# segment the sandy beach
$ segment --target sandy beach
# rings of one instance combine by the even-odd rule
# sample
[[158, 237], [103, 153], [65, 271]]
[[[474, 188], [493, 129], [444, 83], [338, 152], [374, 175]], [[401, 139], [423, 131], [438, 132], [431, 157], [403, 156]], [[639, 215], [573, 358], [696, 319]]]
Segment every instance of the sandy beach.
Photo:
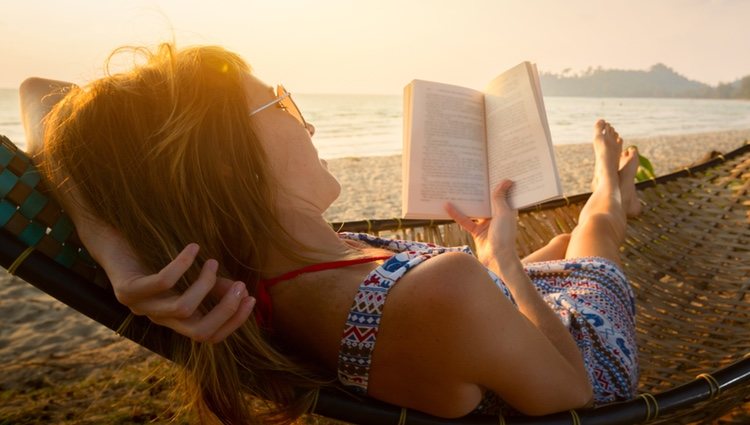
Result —
[[[342, 194], [327, 212], [326, 217], [329, 221], [350, 221], [377, 218], [393, 218], [401, 216], [401, 155], [392, 156], [359, 158], [343, 158], [329, 161], [329, 168], [342, 184]], [[663, 136], [650, 138], [628, 139], [627, 134], [622, 134], [625, 145], [635, 145], [643, 155], [650, 159], [657, 175], [667, 174], [699, 160], [711, 151], [728, 152], [742, 145], [746, 139], [750, 141], [750, 130], [732, 131], [696, 134], [677, 136]], [[583, 140], [581, 144], [555, 146], [555, 154], [564, 193], [570, 195], [589, 191], [589, 186], [593, 173], [594, 160], [592, 146]]]
[[[26, 283], [1, 271], [0, 279], [0, 425], [27, 423], [161, 423], [175, 413], [175, 406], [165, 399], [171, 388], [167, 362], [128, 341], [72, 310]], [[367, 218], [391, 218], [400, 216], [401, 176], [401, 156], [382, 157], [337, 159], [329, 161], [329, 168], [339, 179], [343, 188], [341, 198], [333, 204], [325, 217], [331, 221], [349, 221]], [[665, 174], [700, 160], [711, 150], [727, 152], [750, 140], [750, 130], [746, 130], [630, 140], [623, 134], [627, 144], [634, 144], [652, 161], [658, 175]], [[557, 161], [566, 195], [587, 191], [593, 168], [593, 151], [589, 144], [556, 146]], [[178, 414], [176, 423], [192, 423], [190, 415]], [[315, 423], [315, 419], [307, 418], [303, 423]]]

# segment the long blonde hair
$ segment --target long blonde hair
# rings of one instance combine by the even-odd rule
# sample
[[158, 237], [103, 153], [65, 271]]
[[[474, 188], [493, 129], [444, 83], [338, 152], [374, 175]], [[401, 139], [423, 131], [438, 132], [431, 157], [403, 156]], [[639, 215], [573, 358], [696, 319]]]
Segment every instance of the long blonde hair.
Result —
[[[196, 47], [180, 50], [166, 43], [153, 52], [140, 48], [134, 51], [146, 61], [130, 72], [111, 75], [71, 91], [48, 115], [40, 168], [54, 186], [63, 187], [69, 177], [94, 215], [120, 231], [137, 252], [141, 263], [154, 272], [164, 267], [187, 243], [198, 242], [201, 248], [198, 260], [176, 288], [182, 291], [199, 276], [199, 265], [211, 257], [219, 260], [221, 274], [247, 283], [251, 293], [257, 284], [268, 244], [291, 256], [298, 247], [275, 220], [274, 186], [264, 152], [251, 128], [243, 76], [251, 70], [238, 56], [218, 47]], [[186, 364], [193, 383], [190, 400], [204, 420], [214, 415], [225, 423], [287, 422], [304, 411], [312, 393], [321, 384], [320, 373], [270, 344], [252, 318], [222, 344], [195, 344], [175, 350], [178, 362]], [[271, 401], [275, 406], [261, 417], [250, 412], [243, 392]], [[208, 298], [201, 307], [205, 312], [217, 302]]]

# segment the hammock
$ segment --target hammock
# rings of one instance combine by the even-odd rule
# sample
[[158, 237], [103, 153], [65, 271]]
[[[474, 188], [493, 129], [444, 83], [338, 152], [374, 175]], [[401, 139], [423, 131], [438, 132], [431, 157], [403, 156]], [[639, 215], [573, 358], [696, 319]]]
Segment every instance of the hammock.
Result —
[[[362, 424], [606, 424], [707, 422], [719, 417], [739, 423], [750, 423], [750, 143], [706, 163], [638, 184], [639, 196], [647, 203], [643, 215], [631, 221], [623, 250], [623, 266], [637, 296], [637, 325], [641, 374], [639, 394], [634, 400], [540, 417], [503, 417], [474, 415], [452, 420], [441, 419], [366, 398], [356, 397], [336, 387], [321, 389], [311, 412], [333, 419]], [[106, 279], [80, 245], [72, 225], [54, 200], [49, 198], [32, 163], [6, 137], [0, 136], [0, 259], [1, 266], [78, 311], [156, 353], [170, 359], [173, 342], [183, 337], [140, 316], [132, 316], [127, 308], [118, 303]], [[518, 251], [523, 256], [544, 245], [554, 235], [572, 230], [588, 194], [582, 194], [522, 210], [519, 214]], [[433, 242], [444, 245], [471, 244], [471, 238], [450, 221], [404, 220], [393, 219], [331, 224], [336, 230], [374, 233], [382, 236]]]

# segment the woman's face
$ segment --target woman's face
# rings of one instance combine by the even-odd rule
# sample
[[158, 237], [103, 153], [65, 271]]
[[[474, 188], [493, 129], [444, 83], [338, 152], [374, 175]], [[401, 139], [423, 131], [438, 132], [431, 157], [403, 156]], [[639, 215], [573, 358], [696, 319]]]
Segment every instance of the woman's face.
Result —
[[[290, 208], [290, 202], [298, 207], [308, 209], [313, 208], [322, 214], [339, 195], [341, 188], [337, 180], [329, 172], [325, 161], [320, 159], [311, 139], [311, 135], [307, 128], [291, 114], [275, 105], [257, 112], [250, 117], [251, 124], [267, 155], [272, 174], [282, 187], [279, 196], [280, 208]], [[254, 111], [277, 98], [273, 89], [252, 75], [248, 75], [245, 80], [245, 87], [249, 104], [249, 111]]]

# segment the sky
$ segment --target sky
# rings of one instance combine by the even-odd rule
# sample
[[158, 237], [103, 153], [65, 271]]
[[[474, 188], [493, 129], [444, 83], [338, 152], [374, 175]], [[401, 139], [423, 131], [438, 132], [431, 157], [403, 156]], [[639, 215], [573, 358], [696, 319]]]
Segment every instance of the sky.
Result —
[[0, 87], [15, 88], [27, 76], [40, 76], [82, 83], [103, 75], [104, 61], [115, 48], [124, 45], [154, 46], [163, 41], [175, 40], [178, 46], [216, 44], [238, 53], [254, 68], [256, 74], [269, 84], [283, 83], [288, 89], [302, 93], [343, 93], [398, 94], [413, 79], [425, 79], [480, 89], [496, 75], [525, 60], [537, 63], [539, 70], [558, 73], [570, 68], [575, 73], [591, 67], [644, 70], [660, 61], [690, 79], [714, 85], [750, 75], [750, 1], [741, 0], [454, 0], [247, 0], [243, 1], [201, 0], [70, 0], [66, 1], [0, 0]]

